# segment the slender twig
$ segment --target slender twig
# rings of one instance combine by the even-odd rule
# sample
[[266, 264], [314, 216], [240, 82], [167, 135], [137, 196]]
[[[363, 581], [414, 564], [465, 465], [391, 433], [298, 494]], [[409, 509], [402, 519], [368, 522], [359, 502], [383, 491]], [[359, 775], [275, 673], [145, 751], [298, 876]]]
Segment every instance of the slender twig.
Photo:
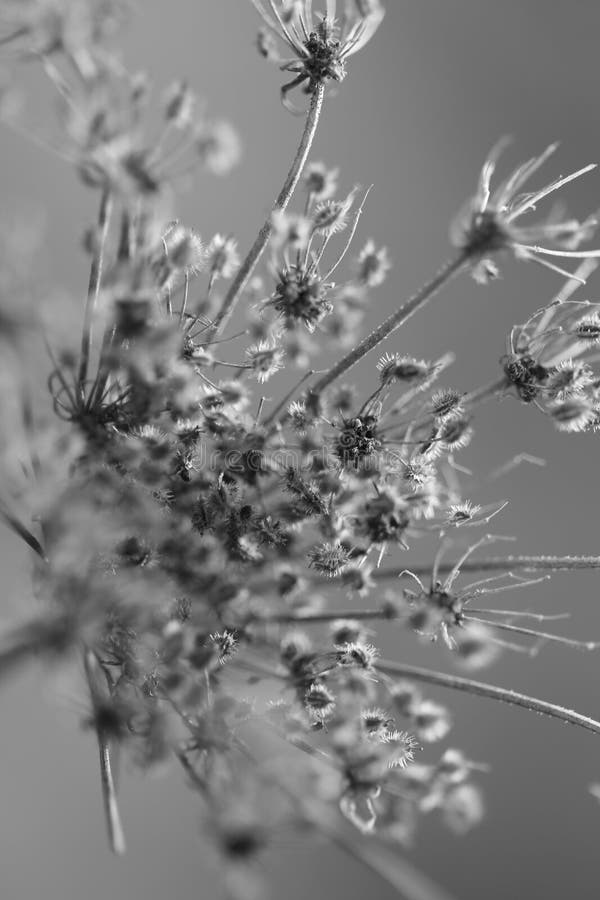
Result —
[[434, 277], [368, 335], [354, 348], [340, 360], [309, 390], [313, 396], [318, 396], [338, 378], [344, 374], [406, 321], [447, 283], [464, 268], [467, 262], [467, 255], [460, 254], [444, 265]]
[[7, 510], [0, 506], [0, 518], [39, 556], [42, 560], [47, 561], [44, 550], [37, 538], [20, 522], [20, 520]]
[[98, 219], [98, 245], [92, 259], [88, 289], [84, 315], [78, 379], [79, 394], [82, 402], [85, 398], [85, 385], [87, 378], [92, 341], [93, 323], [94, 314], [99, 294], [104, 260], [104, 254], [109, 227], [112, 208], [112, 195], [107, 187], [102, 194]]
[[[461, 566], [461, 572], [504, 571], [508, 572], [519, 571], [527, 572], [546, 571], [564, 571], [594, 569], [600, 569], [600, 556], [509, 556], [466, 560]], [[398, 568], [389, 567], [373, 570], [371, 577], [375, 580], [386, 580], [398, 577], [400, 573]], [[431, 574], [431, 563], [421, 563], [408, 567], [411, 573], [419, 576]], [[439, 569], [440, 574], [449, 572], [453, 567], [451, 563], [442, 563]]]
[[[112, 769], [109, 738], [98, 724], [96, 731], [98, 744], [101, 780], [101, 787], [106, 819], [107, 829], [110, 849], [117, 855], [123, 855], [126, 848], [124, 834], [117, 802], [115, 784]], [[84, 653], [84, 666], [93, 706], [100, 702], [100, 688], [98, 684], [98, 675], [99, 663], [93, 651], [86, 649]]]
[[[302, 173], [314, 139], [322, 108], [324, 93], [324, 84], [319, 84], [312, 95], [303, 133], [295, 158], [274, 206], [274, 210], [285, 210], [288, 205]], [[211, 327], [214, 335], [220, 333], [227, 324], [243, 291], [268, 243], [273, 227], [270, 215], [260, 231], [253, 245], [230, 286], [219, 311]]]
[[[347, 826], [346, 822], [323, 803], [308, 805], [303, 794], [295, 788], [293, 780], [280, 774], [276, 767], [269, 767], [269, 782], [275, 782], [284, 795], [289, 798], [308, 824], [323, 835], [346, 854], [361, 863], [405, 900], [453, 900], [451, 895], [398, 853], [397, 848], [389, 847], [375, 835], [358, 834]], [[300, 751], [309, 752], [313, 748], [301, 747], [275, 732], [283, 740]], [[326, 762], [321, 755], [311, 753], [311, 758], [322, 763]], [[246, 756], [256, 762], [254, 755], [246, 747]]]
[[301, 614], [287, 613], [278, 613], [271, 615], [257, 616], [256, 621], [265, 625], [276, 624], [317, 624], [350, 619], [358, 621], [365, 621], [381, 619], [392, 620], [398, 618], [386, 609], [368, 609], [366, 610], [333, 610], [314, 613]]
[[109, 743], [98, 730], [98, 742], [102, 791], [106, 817], [109, 845], [113, 853], [117, 855], [123, 855], [126, 850], [125, 839], [116, 798], [116, 793], [112, 771]]
[[447, 688], [517, 706], [539, 714], [558, 719], [566, 723], [578, 726], [594, 733], [600, 734], [600, 722], [567, 708], [501, 687], [419, 667], [380, 659], [376, 666], [379, 671], [388, 675], [397, 676]]

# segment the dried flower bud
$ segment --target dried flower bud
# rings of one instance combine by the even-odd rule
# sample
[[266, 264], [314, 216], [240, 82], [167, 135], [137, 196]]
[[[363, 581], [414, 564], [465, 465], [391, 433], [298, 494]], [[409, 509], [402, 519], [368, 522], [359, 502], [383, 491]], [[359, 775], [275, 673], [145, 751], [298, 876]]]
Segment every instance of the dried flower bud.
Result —
[[483, 820], [485, 810], [481, 793], [476, 787], [470, 784], [461, 784], [449, 792], [445, 797], [443, 803], [443, 815], [446, 825], [453, 831], [461, 835], [466, 833]]
[[364, 669], [371, 669], [379, 654], [378, 649], [371, 644], [361, 642], [352, 642], [340, 647], [337, 656], [339, 664], [346, 666], [357, 666]]
[[548, 412], [553, 419], [558, 430], [571, 433], [585, 432], [595, 421], [596, 417], [596, 412], [595, 407], [586, 399], [573, 398], [562, 403], [551, 404], [548, 408]]
[[303, 251], [306, 247], [311, 234], [312, 224], [310, 220], [303, 215], [291, 214], [278, 209], [272, 213], [271, 218], [272, 227], [271, 240], [272, 246], [277, 249], [281, 248], [293, 251]]
[[453, 390], [442, 390], [433, 394], [431, 398], [431, 409], [433, 414], [438, 420], [442, 421], [448, 418], [461, 415], [462, 411], [462, 395]]
[[147, 296], [140, 295], [136, 296], [118, 298], [114, 301], [115, 321], [116, 327], [121, 337], [125, 339], [138, 338], [145, 334], [152, 320], [155, 303], [154, 299]]
[[486, 627], [478, 623], [470, 622], [453, 633], [456, 655], [465, 667], [471, 669], [480, 669], [492, 664], [498, 657], [500, 651], [498, 644], [494, 642], [492, 632]]
[[387, 248], [376, 249], [375, 243], [371, 240], [369, 240], [359, 255], [357, 262], [357, 278], [360, 283], [371, 288], [381, 285], [384, 281], [388, 272], [391, 268], [391, 263], [389, 259]]
[[348, 214], [351, 208], [355, 198], [355, 192], [353, 191], [342, 201], [325, 200], [317, 205], [312, 216], [312, 226], [314, 231], [323, 233], [327, 236], [338, 233], [346, 228], [348, 223]]
[[350, 555], [347, 549], [339, 543], [332, 543], [326, 542], [312, 548], [308, 555], [309, 565], [318, 572], [329, 577], [334, 577], [340, 574], [350, 559]]
[[382, 384], [389, 385], [399, 382], [415, 387], [424, 387], [429, 379], [432, 367], [431, 363], [414, 359], [410, 357], [397, 354], [391, 355], [387, 353], [379, 359], [377, 366]]
[[304, 695], [304, 703], [308, 711], [314, 716], [320, 720], [328, 718], [332, 715], [335, 709], [335, 695], [321, 682], [313, 682]]
[[454, 504], [450, 505], [447, 512], [447, 519], [448, 523], [457, 526], [462, 525], [472, 520], [481, 510], [480, 506], [467, 500]]
[[333, 621], [330, 627], [332, 640], [335, 645], [342, 645], [366, 641], [367, 633], [363, 625], [357, 621], [348, 619], [340, 620]]
[[224, 121], [206, 124], [201, 127], [196, 136], [195, 143], [196, 151], [203, 165], [213, 174], [221, 176], [230, 172], [240, 160], [241, 154], [241, 145], [237, 133], [229, 123]]
[[216, 234], [212, 239], [207, 249], [207, 265], [214, 279], [223, 277], [230, 278], [238, 268], [240, 261], [237, 249], [237, 242], [232, 238]]
[[337, 181], [339, 173], [339, 168], [329, 169], [324, 163], [318, 162], [311, 162], [306, 167], [304, 177], [304, 185], [305, 189], [311, 198], [319, 201], [326, 200], [333, 196], [337, 189]]
[[446, 708], [432, 701], [423, 700], [414, 704], [411, 709], [411, 716], [413, 727], [419, 739], [427, 743], [436, 742], [443, 739], [449, 732], [451, 725], [450, 717]]
[[401, 680], [394, 683], [390, 686], [389, 691], [395, 709], [403, 716], [410, 716], [415, 705], [421, 702], [421, 695], [419, 690], [413, 682]]

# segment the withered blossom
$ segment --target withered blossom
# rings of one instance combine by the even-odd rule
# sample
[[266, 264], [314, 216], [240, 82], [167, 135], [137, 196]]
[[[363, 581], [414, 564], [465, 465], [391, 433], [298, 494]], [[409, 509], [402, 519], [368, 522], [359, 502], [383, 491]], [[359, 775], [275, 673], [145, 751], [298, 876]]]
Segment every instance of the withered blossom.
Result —
[[294, 78], [281, 88], [282, 99], [287, 102], [287, 92], [303, 84], [306, 94], [313, 93], [318, 86], [330, 80], [340, 82], [345, 78], [347, 59], [365, 46], [373, 36], [383, 20], [385, 10], [378, 0], [348, 0], [338, 3], [334, 0], [319, 3], [320, 9], [313, 8], [312, 0], [268, 0], [251, 0], [264, 22], [270, 34], [275, 36], [284, 46], [283, 56], [263, 37], [259, 48], [268, 59], [278, 64], [283, 71], [293, 73]]
[[[504, 139], [491, 152], [482, 169], [476, 193], [453, 224], [451, 234], [453, 242], [471, 262], [487, 264], [486, 257], [502, 251], [511, 251], [518, 259], [532, 260], [567, 277], [569, 273], [556, 265], [551, 259], [588, 259], [600, 256], [600, 250], [577, 250], [580, 244], [590, 239], [596, 228], [596, 221], [593, 217], [583, 221], [558, 218], [552, 214], [544, 220], [530, 224], [521, 220], [537, 209], [539, 203], [573, 181], [596, 169], [596, 164], [588, 165], [566, 176], [560, 177], [537, 190], [525, 192], [523, 188], [554, 153], [559, 145], [553, 143], [544, 152], [520, 165], [493, 190], [491, 184], [500, 155], [506, 144]], [[481, 266], [474, 271], [481, 273]]]

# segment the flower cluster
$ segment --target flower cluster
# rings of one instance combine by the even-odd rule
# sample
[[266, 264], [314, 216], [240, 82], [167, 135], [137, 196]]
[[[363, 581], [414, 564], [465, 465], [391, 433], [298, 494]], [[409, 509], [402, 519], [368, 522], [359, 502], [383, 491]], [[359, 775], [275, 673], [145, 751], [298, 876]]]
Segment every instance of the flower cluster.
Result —
[[576, 432], [597, 430], [600, 410], [600, 374], [592, 366], [598, 356], [597, 349], [600, 342], [600, 318], [598, 303], [559, 298], [548, 306], [537, 311], [522, 325], [513, 327], [508, 342], [508, 351], [502, 363], [507, 382], [525, 403], [533, 403], [551, 417], [559, 431]]
[[[318, 86], [332, 80], [340, 83], [345, 77], [347, 59], [364, 47], [381, 24], [385, 11], [378, 0], [346, 0], [340, 23], [336, 20], [337, 0], [327, 0], [326, 7], [320, 14], [313, 10], [312, 0], [278, 0], [268, 3], [263, 0], [251, 0], [267, 27], [259, 35], [258, 48], [263, 56], [279, 65], [282, 70], [294, 74], [293, 79], [281, 88], [282, 99], [287, 103], [287, 92], [305, 83], [305, 93], [314, 93]], [[285, 46], [285, 56], [280, 55], [277, 45], [278, 40]]]
[[[385, 846], [411, 843], [421, 816], [437, 810], [449, 827], [463, 834], [483, 817], [483, 798], [474, 778], [484, 768], [451, 745], [433, 753], [430, 744], [447, 742], [453, 718], [444, 704], [421, 693], [416, 681], [484, 694], [600, 730], [600, 723], [558, 707], [474, 681], [383, 659], [378, 648], [382, 625], [400, 647], [438, 640], [460, 669], [485, 668], [506, 648], [532, 654], [548, 641], [591, 651], [600, 645], [543, 629], [550, 616], [524, 610], [487, 608], [488, 597], [510, 590], [518, 594], [560, 569], [600, 568], [598, 558], [482, 556], [481, 549], [499, 540], [485, 530], [506, 504], [473, 496], [484, 489], [457, 459], [475, 437], [477, 406], [484, 398], [510, 390], [547, 413], [562, 431], [597, 430], [600, 419], [600, 378], [593, 368], [600, 342], [600, 305], [572, 299], [573, 288], [593, 272], [588, 260], [556, 299], [512, 331], [499, 383], [465, 392], [445, 383], [453, 355], [423, 360], [391, 347], [372, 362], [362, 387], [341, 381], [352, 365], [375, 348], [467, 264], [490, 276], [497, 250], [531, 258], [594, 256], [575, 248], [593, 226], [569, 221], [522, 227], [520, 217], [576, 175], [529, 195], [519, 193], [550, 152], [522, 166], [491, 194], [496, 153], [487, 163], [475, 198], [455, 235], [458, 258], [360, 342], [363, 313], [392, 266], [389, 252], [370, 237], [355, 246], [368, 193], [338, 193], [339, 170], [306, 159], [317, 122], [312, 108], [287, 188], [245, 260], [232, 234], [205, 234], [173, 217], [164, 203], [190, 153], [212, 174], [223, 174], [238, 158], [238, 142], [230, 128], [195, 116], [192, 90], [179, 81], [162, 98], [162, 131], [152, 140], [145, 136], [141, 115], [148, 98], [144, 80], [126, 75], [107, 46], [115, 3], [16, 4], [7, 40], [42, 62], [60, 97], [75, 170], [98, 196], [98, 222], [83, 237], [91, 265], [81, 336], [74, 342], [65, 322], [62, 345], [49, 338], [49, 415], [33, 414], [19, 366], [28, 346], [18, 321], [10, 319], [13, 353], [1, 388], [4, 420], [2, 519], [28, 546], [35, 560], [35, 611], [0, 639], [0, 673], [37, 657], [52, 662], [82, 659], [91, 705], [84, 722], [99, 739], [111, 847], [125, 850], [109, 759], [118, 745], [143, 769], [175, 762], [202, 799], [204, 829], [222, 862], [232, 897], [262, 897], [255, 861], [281, 825], [315, 826], [352, 852], [367, 832]], [[342, 81], [347, 59], [369, 41], [384, 16], [379, 2], [329, 0], [321, 16], [307, 2], [253, 1], [266, 25], [294, 56], [278, 61], [294, 80], [313, 95], [328, 81]], [[245, 301], [237, 332], [219, 334], [234, 295]], [[413, 546], [429, 537], [439, 548], [432, 562], [418, 566]], [[297, 209], [285, 209], [297, 182], [304, 192]], [[269, 239], [269, 260], [260, 273], [254, 270]], [[265, 744], [282, 763], [262, 765]], [[225, 281], [237, 287], [223, 299], [218, 292]], [[260, 45], [271, 58], [275, 52], [263, 34]], [[382, 875], [398, 864], [393, 849]], [[483, 528], [480, 539], [462, 539]]]

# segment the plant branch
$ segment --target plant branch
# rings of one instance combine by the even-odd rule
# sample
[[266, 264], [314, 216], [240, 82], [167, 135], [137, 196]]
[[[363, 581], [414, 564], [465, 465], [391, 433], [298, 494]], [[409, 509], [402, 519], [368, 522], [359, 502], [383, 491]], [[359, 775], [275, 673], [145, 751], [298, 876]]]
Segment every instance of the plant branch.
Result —
[[[600, 556], [508, 556], [506, 557], [492, 557], [476, 560], [466, 560], [461, 566], [461, 572], [511, 571], [535, 572], [542, 571], [565, 571], [595, 569], [600, 569]], [[387, 580], [400, 576], [399, 568], [389, 567], [372, 570], [371, 577], [375, 580]], [[425, 563], [403, 568], [414, 574], [420, 576], [431, 574], [431, 563]], [[450, 572], [453, 567], [452, 562], [440, 564], [438, 571], [442, 574]]]
[[467, 262], [467, 256], [462, 253], [445, 264], [434, 277], [368, 335], [354, 348], [327, 372], [323, 376], [310, 390], [311, 395], [317, 397], [336, 380], [344, 374], [406, 321], [420, 308], [426, 304], [438, 291], [463, 269]]
[[[124, 855], [126, 848], [124, 834], [117, 802], [115, 784], [112, 769], [110, 750], [110, 742], [102, 727], [96, 725], [96, 732], [98, 744], [102, 794], [110, 849], [117, 855]], [[84, 656], [84, 666], [93, 706], [95, 707], [102, 702], [98, 683], [100, 665], [93, 651], [86, 649]]]
[[85, 386], [87, 379], [92, 340], [94, 314], [99, 294], [104, 260], [104, 256], [112, 209], [112, 195], [107, 187], [102, 194], [98, 219], [98, 246], [94, 253], [91, 265], [89, 283], [84, 315], [78, 379], [79, 394], [82, 402], [85, 400]]
[[536, 713], [561, 720], [566, 723], [578, 726], [593, 733], [600, 734], [600, 722], [567, 708], [508, 689], [469, 679], [406, 664], [401, 664], [386, 660], [380, 660], [375, 667], [384, 674], [406, 678], [482, 697], [517, 706]]
[[[322, 109], [324, 94], [324, 84], [319, 84], [312, 95], [303, 133], [296, 155], [274, 206], [273, 211], [286, 209], [300, 178], [313, 142]], [[272, 231], [272, 220], [270, 215], [265, 222], [247, 256], [241, 265], [224, 299], [220, 310], [211, 326], [213, 335], [219, 334], [227, 324], [239, 299], [266, 247]]]

